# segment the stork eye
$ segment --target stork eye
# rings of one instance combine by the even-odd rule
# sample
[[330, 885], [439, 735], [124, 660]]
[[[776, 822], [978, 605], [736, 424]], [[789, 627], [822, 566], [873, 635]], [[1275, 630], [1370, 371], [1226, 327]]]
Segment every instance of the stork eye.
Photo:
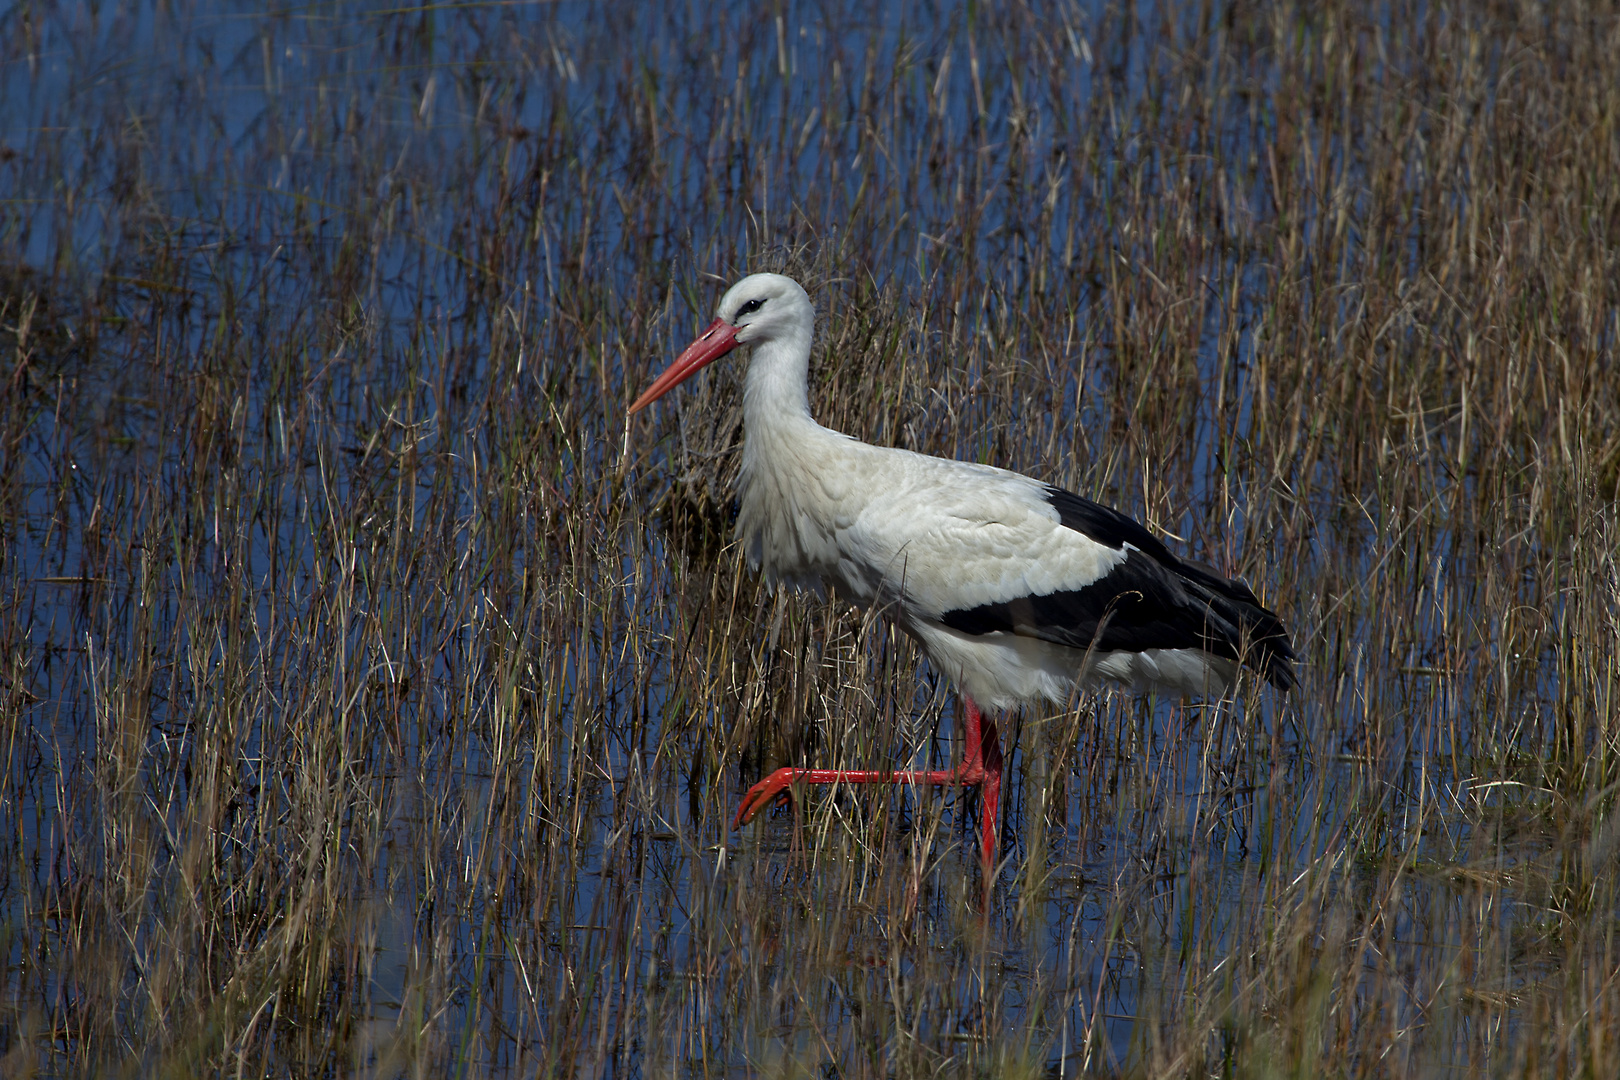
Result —
[[758, 311], [765, 304], [765, 299], [761, 298], [757, 298], [747, 302], [741, 306], [737, 314], [739, 317], [749, 315]]

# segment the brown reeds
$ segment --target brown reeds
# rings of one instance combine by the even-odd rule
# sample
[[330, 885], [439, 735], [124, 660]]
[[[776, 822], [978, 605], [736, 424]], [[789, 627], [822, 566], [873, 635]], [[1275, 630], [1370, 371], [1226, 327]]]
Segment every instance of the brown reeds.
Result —
[[[27, 4], [0, 13], [0, 752], [0, 1074], [217, 1075], [1607, 1075], [1620, 1043], [1614, 788], [1620, 777], [1620, 371], [1620, 20], [1613, 5], [1261, 3], [933, 8], [508, 5], [218, 14]], [[820, 794], [737, 835], [727, 815], [743, 785], [777, 763], [949, 762], [951, 696], [885, 624], [829, 601], [767, 594], [729, 539], [737, 374], [720, 365], [627, 429], [623, 407], [707, 317], [724, 281], [762, 267], [795, 273], [819, 304], [812, 402], [823, 422], [869, 440], [1015, 467], [1118, 505], [1252, 586], [1290, 624], [1303, 659], [1298, 691], [1203, 708], [1104, 693], [1015, 717], [1006, 860], [989, 917], [978, 913], [967, 795]]]

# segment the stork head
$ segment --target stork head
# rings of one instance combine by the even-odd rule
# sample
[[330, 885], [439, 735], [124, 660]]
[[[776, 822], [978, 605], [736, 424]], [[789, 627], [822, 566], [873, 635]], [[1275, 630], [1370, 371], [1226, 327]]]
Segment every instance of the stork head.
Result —
[[802, 338], [804, 351], [808, 354], [813, 308], [807, 293], [791, 278], [773, 273], [760, 273], [746, 277], [731, 287], [721, 299], [714, 320], [636, 400], [628, 410], [633, 413], [649, 405], [702, 368], [740, 346]]

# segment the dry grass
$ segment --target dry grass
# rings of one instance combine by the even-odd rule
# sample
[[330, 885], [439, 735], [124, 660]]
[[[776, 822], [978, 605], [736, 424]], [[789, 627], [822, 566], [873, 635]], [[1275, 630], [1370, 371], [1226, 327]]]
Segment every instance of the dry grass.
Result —
[[[0, 798], [0, 1074], [19, 1075], [664, 1075], [1604, 1076], [1620, 1049], [1616, 786], [1620, 779], [1620, 370], [1620, 17], [1613, 6], [1259, 4], [938, 10], [527, 5], [230, 15], [26, 5], [0, 12]], [[1015, 743], [1005, 866], [989, 917], [976, 912], [969, 797], [868, 793], [822, 796], [737, 835], [725, 827], [740, 789], [772, 764], [949, 760], [951, 699], [887, 627], [827, 602], [767, 595], [729, 542], [736, 373], [716, 369], [625, 433], [624, 405], [706, 318], [724, 279], [767, 266], [797, 273], [820, 306], [813, 400], [823, 421], [870, 440], [1009, 465], [1118, 504], [1251, 584], [1291, 625], [1304, 660], [1300, 690], [1209, 710], [1104, 695], [1008, 720]]]

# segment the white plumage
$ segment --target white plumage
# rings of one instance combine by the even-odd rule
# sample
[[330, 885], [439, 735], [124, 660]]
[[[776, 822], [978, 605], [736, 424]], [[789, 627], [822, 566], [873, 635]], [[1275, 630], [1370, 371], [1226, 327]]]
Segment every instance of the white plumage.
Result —
[[[1025, 596], [1081, 588], [1107, 575], [1126, 555], [1063, 526], [1035, 480], [1002, 470], [862, 444], [822, 428], [805, 417], [793, 432], [796, 448], [743, 456], [739, 526], [751, 563], [773, 581], [827, 583], [843, 598], [863, 607], [876, 607], [918, 640], [940, 670], [985, 706], [999, 709], [1030, 698], [1065, 700], [1081, 670], [1081, 657], [1071, 648], [1016, 633], [962, 634], [940, 622], [946, 613]], [[750, 432], [760, 426], [745, 418], [749, 447], [758, 442]]]
[[[740, 476], [738, 530], [752, 564], [772, 582], [811, 588], [829, 587], [855, 604], [879, 609], [919, 642], [933, 663], [965, 692], [975, 734], [978, 718], [972, 698], [994, 709], [1037, 698], [1066, 702], [1077, 682], [1109, 678], [1140, 688], [1191, 694], [1222, 694], [1245, 663], [1284, 690], [1293, 683], [1286, 632], [1245, 586], [1173, 555], [1139, 524], [1097, 504], [1008, 470], [868, 445], [823, 427], [810, 414], [807, 391], [814, 313], [809, 297], [794, 280], [757, 273], [738, 282], [722, 297], [715, 321], [630, 408], [635, 413], [710, 362], [742, 345], [753, 347], [743, 392], [745, 438]], [[790, 780], [818, 778], [803, 770], [783, 770], [772, 797]], [[828, 773], [828, 778], [869, 782], [891, 774]], [[751, 793], [738, 816], [743, 821], [763, 803]], [[987, 729], [985, 761], [996, 737]]]

